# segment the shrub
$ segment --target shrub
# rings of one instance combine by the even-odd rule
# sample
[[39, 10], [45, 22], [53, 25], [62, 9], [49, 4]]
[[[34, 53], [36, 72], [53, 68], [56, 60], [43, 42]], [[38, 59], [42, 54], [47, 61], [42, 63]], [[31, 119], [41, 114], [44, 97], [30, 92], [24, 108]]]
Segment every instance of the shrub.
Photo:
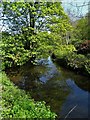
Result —
[[62, 58], [66, 57], [66, 56], [74, 51], [76, 51], [75, 47], [72, 45], [60, 45], [60, 46], [56, 48], [54, 52], [57, 58]]
[[75, 47], [72, 45], [61, 45], [59, 48], [54, 51], [55, 57], [56, 57], [56, 61], [61, 65], [69, 68], [73, 68], [72, 69], [77, 71], [78, 72], [82, 72], [82, 74], [86, 75], [90, 75], [90, 63], [89, 54], [87, 54], [87, 56], [80, 54], [78, 54], [74, 51], [76, 51]]
[[85, 62], [84, 66], [87, 73], [89, 73], [90, 76], [90, 59], [87, 59]]
[[74, 68], [74, 69], [77, 68], [83, 68], [86, 58], [84, 55], [78, 54], [78, 55], [75, 53], [71, 53], [73, 54], [70, 54], [66, 56], [67, 58], [68, 65]]
[[66, 56], [67, 61], [67, 65], [74, 69], [76, 69], [80, 70], [80, 72], [84, 73], [82, 74], [86, 74], [90, 75], [90, 59], [89, 59], [85, 56], [81, 54], [72, 53], [72, 54]]

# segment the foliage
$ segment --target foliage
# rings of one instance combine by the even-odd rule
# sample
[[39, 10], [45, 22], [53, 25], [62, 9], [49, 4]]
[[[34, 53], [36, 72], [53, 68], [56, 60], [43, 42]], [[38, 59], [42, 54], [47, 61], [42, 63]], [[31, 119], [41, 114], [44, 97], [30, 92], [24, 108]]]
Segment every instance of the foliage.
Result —
[[82, 68], [84, 66], [86, 59], [84, 55], [74, 53], [67, 56], [68, 65], [74, 68], [74, 69], [78, 68]]
[[87, 75], [89, 76], [90, 74], [90, 59], [88, 57], [89, 55], [86, 56], [81, 54], [77, 54], [75, 51], [74, 53], [75, 49], [71, 49], [71, 52], [68, 48], [67, 50], [63, 49], [63, 52], [59, 52], [62, 50], [58, 49], [60, 50], [54, 53], [56, 57], [56, 60], [59, 60], [59, 64], [66, 67], [71, 68], [74, 70], [76, 70], [78, 72], [82, 72], [82, 74]]
[[35, 41], [37, 38], [38, 43], [38, 47], [39, 46], [36, 51], [37, 51], [39, 55], [38, 54], [37, 58], [46, 57], [50, 54], [49, 51], [53, 51], [56, 47], [56, 46], [60, 46], [58, 45], [63, 43], [62, 42], [60, 35], [57, 34], [57, 35], [54, 33], [43, 32], [39, 32], [35, 37]]
[[35, 58], [39, 58], [43, 56], [45, 56], [44, 57], [48, 55], [50, 50], [52, 51], [56, 48], [54, 47], [64, 43], [65, 45], [66, 41], [65, 39], [62, 39], [66, 36], [67, 32], [72, 30], [71, 24], [69, 23], [69, 19], [61, 5], [61, 2], [53, 2], [55, 3], [49, 2], [3, 2], [1, 8], [2, 6], [3, 11], [2, 12], [2, 20], [4, 20], [4, 27], [6, 24], [6, 31], [2, 33], [2, 42], [0, 45], [0, 46], [2, 50], [2, 69], [4, 69], [6, 67], [11, 67], [17, 65], [21, 65], [30, 60], [30, 61], [34, 63]]
[[78, 47], [79, 45], [80, 44], [84, 42], [86, 40], [90, 40], [90, 27], [89, 23], [90, 25], [89, 16], [90, 16], [89, 13], [90, 15], [89, 11], [86, 15], [80, 18], [75, 21], [72, 21], [73, 31], [72, 29], [71, 39], [70, 43], [74, 45], [76, 46], [74, 47]]
[[19, 89], [11, 83], [7, 77], [4, 72], [1, 72], [0, 74], [0, 78], [3, 78], [1, 79], [0, 80], [1, 85], [2, 83], [2, 107], [3, 109], [1, 113], [1, 117], [4, 118], [38, 118], [36, 119], [45, 118], [55, 118], [56, 116], [56, 114], [50, 111], [50, 107], [45, 105], [45, 102], [44, 101], [40, 102], [37, 101], [37, 102], [32, 99], [31, 98], [29, 95], [26, 95], [25, 91]]
[[88, 74], [90, 75], [90, 59], [87, 59], [85, 62], [84, 67]]
[[62, 58], [66, 57], [66, 56], [74, 51], [76, 51], [75, 47], [72, 45], [61, 45], [57, 47], [54, 52], [57, 58]]
[[[2, 41], [0, 41], [1, 54], [2, 58], [1, 57], [2, 63], [2, 69], [6, 69], [4, 68], [9, 67], [25, 64], [28, 60], [29, 61], [34, 63], [35, 58], [39, 58], [43, 56], [47, 56], [49, 53], [49, 51], [54, 51], [56, 57], [66, 61], [68, 66], [70, 66], [74, 68], [82, 68], [90, 74], [90, 60], [85, 58], [83, 55], [79, 55], [72, 53], [77, 50], [75, 48], [73, 45], [66, 45], [66, 37], [68, 32], [72, 31], [72, 27], [71, 25], [68, 17], [64, 11], [61, 5], [61, 2], [53, 2], [55, 3], [49, 2], [3, 2], [0, 9], [2, 9], [2, 21], [4, 21], [3, 27], [4, 25], [5, 27], [5, 32], [2, 32]], [[56, 114], [51, 112], [49, 106], [45, 106], [45, 102], [36, 102], [29, 96], [23, 91], [20, 90], [11, 83], [6, 76], [5, 73], [0, 73], [0, 77], [1, 75], [3, 80], [2, 83], [3, 90], [2, 97], [2, 104], [3, 110], [1, 114], [3, 118], [39, 118], [37, 119], [44, 118], [55, 118]], [[87, 26], [87, 20], [83, 18], [79, 20], [73, 32], [75, 32], [74, 36], [76, 40], [80, 39], [86, 39], [87, 37], [87, 29], [86, 24]]]
[[85, 17], [83, 18], [82, 18], [76, 21], [76, 26], [75, 24], [73, 34], [75, 38], [76, 39], [85, 40], [89, 40], [90, 39], [89, 36], [89, 30], [90, 32], [89, 28], [90, 30], [88, 23], [89, 25], [88, 20], [88, 19], [89, 18]]
[[65, 12], [64, 11], [61, 5], [61, 2], [53, 2], [55, 3], [49, 2], [21, 2], [23, 3], [19, 2], [14, 2], [10, 3], [8, 2], [4, 2], [2, 5], [3, 10], [2, 14], [6, 17], [3, 17], [3, 20], [5, 20], [5, 23], [3, 24], [8, 24], [9, 30], [12, 32], [21, 32], [21, 30], [23, 26], [26, 27], [30, 27], [36, 30], [37, 31], [41, 30], [44, 31], [50, 30], [51, 32], [53, 29], [53, 28], [57, 30], [58, 28], [58, 26], [60, 31], [58, 31], [59, 33], [62, 32], [62, 35], [65, 31], [66, 33], [66, 29], [70, 30], [70, 26], [68, 21], [69, 19]]
[[3, 35], [2, 33], [2, 40], [0, 45], [2, 52], [1, 50], [2, 58], [2, 69], [4, 69], [4, 67], [9, 67], [18, 65], [22, 65], [27, 62], [27, 61], [31, 59], [33, 61], [32, 57], [33, 59], [36, 55], [37, 54], [36, 51], [37, 46], [35, 45], [37, 45], [36, 42], [37, 42], [36, 39], [32, 39], [35, 37], [33, 36], [28, 36], [28, 38], [27, 38], [30, 43], [30, 45], [27, 45], [29, 46], [29, 50], [27, 49], [25, 49], [26, 45], [25, 43], [26, 41], [25, 37], [24, 39], [25, 35], [23, 34], [17, 35], [11, 36], [13, 35]]
[[86, 74], [90, 75], [90, 59], [89, 59], [85, 56], [81, 54], [72, 53], [74, 54], [69, 54], [71, 55], [67, 56], [67, 60], [68, 66], [72, 67], [74, 69], [80, 69], [80, 72], [81, 70], [83, 74], [83, 71], [85, 75]]
[[[75, 48], [77, 48], [81, 45], [79, 44], [82, 44], [82, 40], [75, 37], [74, 36], [71, 40], [71, 44], [75, 46]], [[83, 41], [84, 41], [84, 40], [83, 39]]]

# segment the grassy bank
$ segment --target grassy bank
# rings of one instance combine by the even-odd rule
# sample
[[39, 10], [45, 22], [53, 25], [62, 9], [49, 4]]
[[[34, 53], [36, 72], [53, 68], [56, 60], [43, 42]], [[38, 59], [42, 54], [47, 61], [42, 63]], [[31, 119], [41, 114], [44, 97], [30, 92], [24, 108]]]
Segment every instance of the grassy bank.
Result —
[[11, 82], [10, 81], [7, 77], [5, 73], [6, 72], [0, 72], [0, 84], [2, 87], [2, 91], [0, 88], [0, 92], [2, 92], [2, 98], [1, 102], [2, 106], [1, 117], [4, 118], [38, 118], [36, 119], [45, 118], [53, 118], [53, 120], [56, 116], [56, 114], [52, 112], [51, 113], [50, 107], [45, 105], [45, 102], [41, 101], [43, 102], [33, 101], [35, 100], [30, 97], [31, 96], [26, 95], [25, 91], [19, 89]]

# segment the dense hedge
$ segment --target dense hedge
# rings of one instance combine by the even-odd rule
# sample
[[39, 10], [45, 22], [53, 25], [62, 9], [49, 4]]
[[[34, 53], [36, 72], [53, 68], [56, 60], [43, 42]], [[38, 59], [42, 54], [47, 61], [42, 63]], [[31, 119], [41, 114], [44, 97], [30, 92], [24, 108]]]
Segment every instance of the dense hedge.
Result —
[[2, 82], [0, 78], [0, 85], [1, 83], [2, 85], [2, 108], [1, 117], [4, 118], [38, 118], [36, 119], [45, 118], [53, 118], [53, 120], [56, 116], [56, 114], [52, 112], [51, 113], [50, 107], [45, 105], [45, 102], [41, 101], [43, 102], [34, 101], [30, 96], [25, 93], [25, 91], [19, 89], [15, 86], [13, 85], [15, 84], [11, 83], [4, 72], [2, 72], [0, 73], [0, 77], [1, 79], [2, 77]]

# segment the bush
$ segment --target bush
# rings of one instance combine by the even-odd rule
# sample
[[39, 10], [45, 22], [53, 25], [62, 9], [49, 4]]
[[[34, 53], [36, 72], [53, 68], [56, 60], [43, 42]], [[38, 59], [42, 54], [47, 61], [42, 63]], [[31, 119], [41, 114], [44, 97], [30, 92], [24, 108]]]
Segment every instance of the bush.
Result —
[[60, 46], [56, 48], [54, 52], [57, 58], [62, 58], [66, 57], [66, 56], [74, 51], [76, 51], [75, 47], [72, 45], [60, 45]]
[[78, 54], [74, 51], [76, 51], [75, 47], [72, 45], [61, 45], [59, 48], [54, 51], [55, 57], [56, 57], [56, 61], [61, 65], [72, 69], [78, 71], [76, 72], [80, 72], [85, 75], [90, 75], [90, 64], [89, 53], [87, 56], [80, 54]]
[[90, 59], [89, 59], [85, 56], [81, 54], [72, 53], [72, 54], [66, 56], [67, 61], [67, 65], [72, 68], [78, 70], [84, 74], [90, 75]]
[[30, 96], [25, 93], [25, 91], [19, 89], [11, 83], [7, 77], [6, 76], [4, 72], [2, 72], [1, 74], [0, 72], [0, 77], [2, 77], [2, 82], [0, 78], [0, 83], [2, 83], [2, 107], [3, 109], [1, 113], [1, 117], [4, 118], [55, 118], [56, 116], [56, 114], [50, 111], [50, 107], [45, 105], [45, 102], [41, 101], [43, 102], [38, 102], [37, 100], [37, 102], [32, 99], [31, 98]]
[[90, 75], [90, 59], [87, 59], [85, 62], [84, 66], [87, 73]]
[[66, 56], [67, 58], [68, 65], [74, 68], [74, 69], [79, 68], [83, 68], [84, 64], [85, 64], [86, 58], [84, 55], [78, 54], [78, 55], [75, 53], [71, 53], [73, 54], [70, 54]]

